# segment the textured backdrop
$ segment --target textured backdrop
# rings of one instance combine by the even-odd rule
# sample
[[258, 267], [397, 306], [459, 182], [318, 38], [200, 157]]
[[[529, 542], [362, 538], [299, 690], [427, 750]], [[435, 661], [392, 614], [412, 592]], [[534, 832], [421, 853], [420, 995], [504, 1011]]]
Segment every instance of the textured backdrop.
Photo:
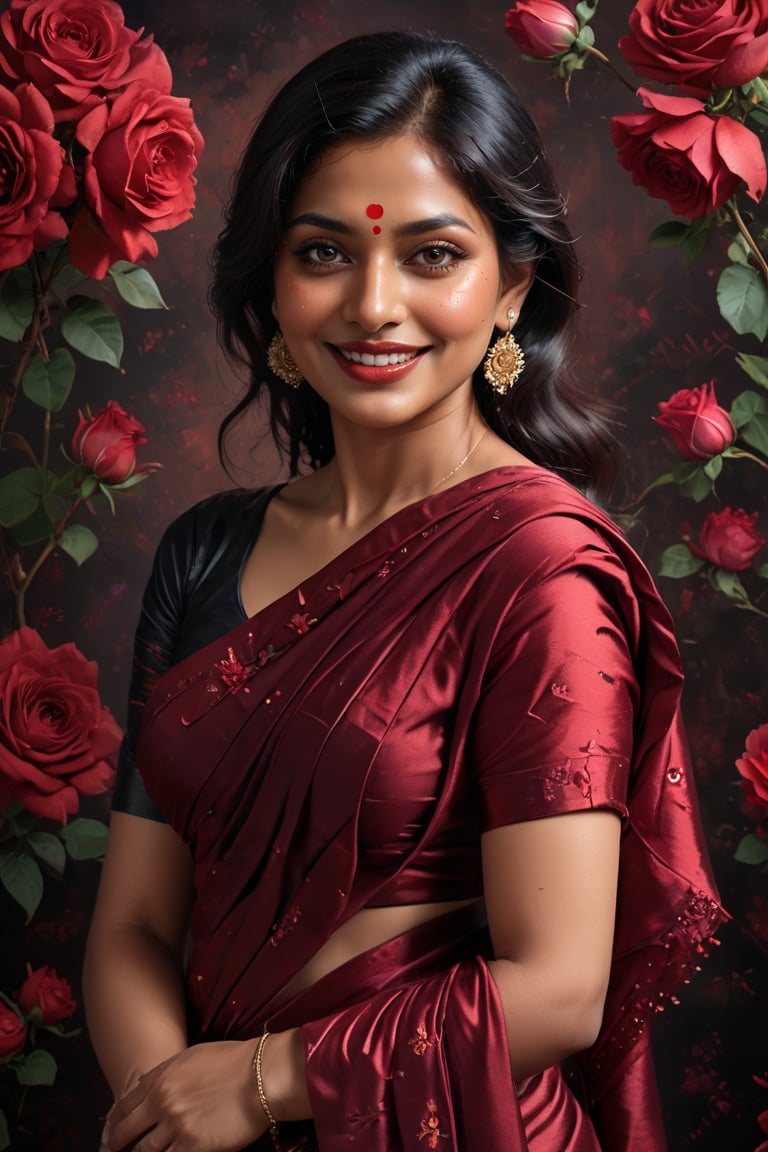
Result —
[[[100, 665], [101, 696], [123, 722], [133, 629], [154, 546], [170, 517], [209, 492], [232, 484], [215, 459], [216, 427], [241, 387], [215, 348], [214, 326], [206, 307], [207, 261], [238, 152], [262, 104], [292, 71], [330, 44], [360, 32], [408, 26], [462, 39], [488, 56], [511, 78], [539, 122], [568, 204], [584, 274], [580, 373], [586, 385], [623, 406], [624, 449], [617, 503], [625, 504], [675, 460], [652, 419], [658, 400], [716, 377], [720, 402], [726, 404], [748, 384], [737, 368], [714, 299], [715, 254], [688, 270], [675, 250], [648, 250], [647, 233], [670, 214], [662, 202], [650, 200], [617, 165], [609, 133], [610, 115], [634, 110], [631, 94], [606, 73], [582, 72], [574, 78], [570, 107], [547, 66], [525, 63], [504, 33], [504, 4], [483, 0], [390, 0], [386, 8], [372, 0], [162, 0], [125, 0], [126, 24], [152, 31], [174, 67], [174, 95], [190, 96], [206, 145], [198, 175], [198, 198], [194, 221], [159, 238], [161, 255], [151, 268], [171, 308], [169, 312], [123, 311], [126, 351], [122, 370], [78, 362], [77, 401], [97, 409], [114, 398], [146, 425], [149, 442], [139, 458], [160, 461], [164, 469], [123, 500], [117, 518], [100, 513], [100, 550], [78, 571], [66, 556], [56, 556], [30, 594], [30, 620], [51, 646], [70, 639]], [[720, 934], [721, 942], [676, 1006], [659, 1020], [657, 1049], [671, 1150], [752, 1152], [762, 1140], [755, 1116], [768, 1107], [768, 1095], [752, 1078], [768, 1074], [765, 1021], [768, 897], [755, 868], [733, 862], [734, 846], [747, 829], [734, 762], [750, 729], [768, 721], [765, 622], [736, 611], [696, 578], [659, 582], [677, 622], [688, 676], [686, 710], [712, 856], [726, 904], [734, 919]], [[25, 963], [50, 964], [71, 981], [79, 1001], [79, 968], [96, 869], [72, 869], [64, 885], [49, 884], [45, 904], [28, 930], [10, 909], [0, 936], [0, 986], [11, 987]], [[55, 1050], [62, 1069], [54, 1091], [31, 1090], [27, 1106], [28, 1148], [48, 1152], [95, 1152], [107, 1094], [84, 1036]], [[661, 551], [705, 517], [702, 507], [664, 487], [636, 508], [630, 536], [653, 568]], [[280, 477], [280, 465], [256, 418], [244, 426], [236, 444], [237, 482], [254, 486]], [[740, 469], [738, 494], [730, 495], [728, 476], [718, 485], [722, 501], [749, 500], [768, 527], [765, 486], [760, 470]], [[632, 3], [612, 0], [596, 23], [600, 47], [614, 55]], [[740, 347], [757, 353], [757, 342], [751, 337]]]

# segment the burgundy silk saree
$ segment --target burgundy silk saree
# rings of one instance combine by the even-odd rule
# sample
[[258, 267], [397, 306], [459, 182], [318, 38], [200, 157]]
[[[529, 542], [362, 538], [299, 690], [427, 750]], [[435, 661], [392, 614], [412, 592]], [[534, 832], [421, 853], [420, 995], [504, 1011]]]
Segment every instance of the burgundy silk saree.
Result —
[[[284, 1126], [283, 1148], [495, 1152], [657, 1152], [665, 1147], [650, 1063], [648, 1020], [686, 975], [693, 954], [721, 919], [700, 828], [679, 712], [681, 673], [671, 623], [646, 570], [614, 525], [569, 485], [540, 468], [497, 468], [405, 508], [288, 594], [170, 669], [157, 683], [144, 710], [138, 760], [150, 796], [193, 853], [195, 890], [187, 978], [192, 1040], [246, 1037], [301, 1026], [314, 1123]], [[593, 807], [612, 808], [624, 819], [614, 962], [603, 1026], [596, 1045], [576, 1059], [566, 1077], [553, 1067], [515, 1089], [501, 1004], [486, 961], [492, 955], [479, 904], [447, 914], [356, 958], [293, 997], [283, 989], [338, 927], [364, 906], [481, 897], [479, 840], [483, 829]]]

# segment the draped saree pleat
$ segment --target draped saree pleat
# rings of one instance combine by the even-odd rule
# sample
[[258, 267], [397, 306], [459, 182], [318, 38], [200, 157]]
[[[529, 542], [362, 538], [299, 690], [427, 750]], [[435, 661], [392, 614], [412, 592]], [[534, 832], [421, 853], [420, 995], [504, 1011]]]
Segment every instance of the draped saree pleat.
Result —
[[[646, 570], [611, 521], [562, 481], [539, 468], [500, 468], [401, 510], [295, 589], [161, 676], [146, 706], [138, 756], [148, 792], [193, 853], [195, 892], [187, 980], [193, 1039], [254, 1037], [264, 1028], [302, 1027], [314, 1123], [285, 1127], [284, 1148], [396, 1150], [434, 1148], [467, 1152], [657, 1152], [664, 1147], [648, 1047], [648, 1019], [686, 973], [692, 950], [709, 937], [722, 916], [708, 867], [678, 710], [681, 674], [671, 623]], [[285, 988], [336, 929], [419, 862], [465, 794], [496, 823], [600, 806], [613, 807], [624, 819], [614, 964], [603, 1026], [595, 1047], [578, 1058], [567, 1084], [557, 1068], [514, 1087], [502, 1007], [488, 967], [490, 944], [475, 905], [431, 922], [358, 957], [294, 997]], [[367, 867], [360, 822], [372, 780], [417, 756], [422, 746], [439, 761], [436, 792], [417, 836], [387, 872]], [[596, 651], [616, 652], [619, 632], [633, 672], [620, 692], [617, 672], [560, 652], [556, 670], [541, 665], [541, 699], [521, 708], [504, 685], [520, 685], [541, 657], [546, 590], [573, 587], [607, 605], [589, 635]], [[616, 714], [604, 724], [579, 702], [602, 692]], [[521, 759], [506, 783], [503, 748], [514, 737]], [[632, 743], [621, 743], [630, 706]], [[574, 745], [561, 760], [563, 738]], [[523, 650], [531, 660], [516, 672]]]

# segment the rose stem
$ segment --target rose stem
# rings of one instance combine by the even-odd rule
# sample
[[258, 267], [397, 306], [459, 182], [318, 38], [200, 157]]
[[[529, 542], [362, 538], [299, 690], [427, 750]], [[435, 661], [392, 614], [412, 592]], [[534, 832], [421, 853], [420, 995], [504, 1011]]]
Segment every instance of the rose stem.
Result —
[[582, 46], [586, 52], [594, 56], [602, 62], [609, 70], [616, 77], [635, 95], [637, 95], [637, 89], [612, 63], [606, 55], [596, 48], [592, 46], [583, 44]]
[[744, 239], [748, 245], [757, 262], [762, 273], [767, 287], [768, 285], [768, 264], [762, 254], [744, 221], [734, 200], [728, 201], [728, 207], [737, 226]]
[[36, 253], [29, 262], [33, 278], [35, 307], [32, 319], [22, 342], [22, 352], [12, 379], [3, 391], [2, 402], [2, 411], [0, 415], [0, 442], [4, 433], [23, 378], [35, 348], [38, 348], [45, 363], [49, 360], [47, 348], [43, 335], [43, 330], [50, 323], [50, 319]]
[[730, 458], [738, 457], [747, 458], [764, 468], [768, 469], [768, 463], [751, 453], [740, 449], [733, 448], [728, 454]]
[[55, 549], [68, 521], [82, 502], [81, 497], [77, 496], [71, 508], [66, 513], [56, 528], [52, 539], [45, 545], [17, 590], [15, 596], [17, 618], [19, 627], [24, 627], [26, 623], [25, 606], [25, 595], [33, 579], [47, 558]]

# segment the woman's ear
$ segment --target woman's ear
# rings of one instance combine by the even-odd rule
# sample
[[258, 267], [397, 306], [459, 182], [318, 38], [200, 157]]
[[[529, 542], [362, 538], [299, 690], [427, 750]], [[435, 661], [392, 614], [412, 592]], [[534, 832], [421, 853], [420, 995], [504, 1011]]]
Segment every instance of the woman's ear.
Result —
[[501, 291], [494, 319], [495, 326], [500, 329], [506, 331], [509, 326], [508, 310], [513, 309], [516, 316], [519, 316], [526, 297], [534, 278], [535, 272], [535, 261], [513, 264], [503, 272]]

